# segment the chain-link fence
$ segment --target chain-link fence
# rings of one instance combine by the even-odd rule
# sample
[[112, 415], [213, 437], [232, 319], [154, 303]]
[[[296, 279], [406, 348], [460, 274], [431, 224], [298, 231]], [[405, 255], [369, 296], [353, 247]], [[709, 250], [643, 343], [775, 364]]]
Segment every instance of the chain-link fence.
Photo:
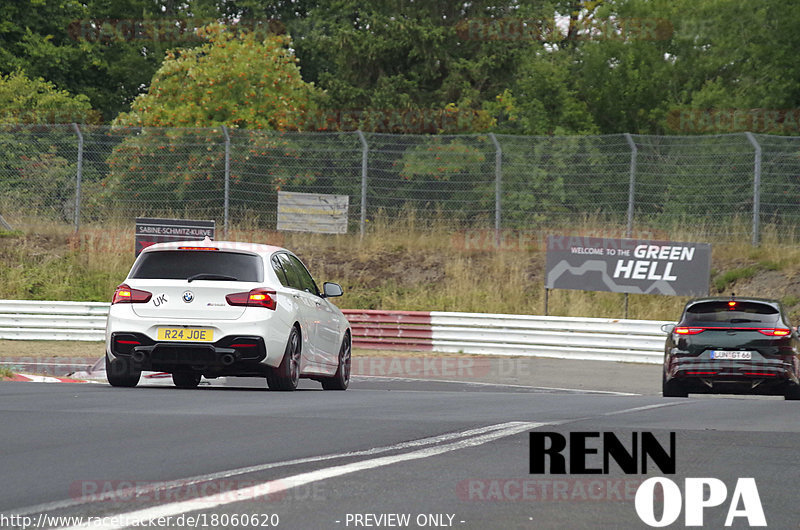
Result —
[[556, 229], [583, 220], [632, 233], [647, 230], [674, 230], [685, 226], [709, 239], [748, 239], [758, 243], [763, 224], [794, 230], [800, 220], [796, 197], [800, 188], [800, 138], [745, 133], [710, 136], [652, 136], [624, 134], [597, 136], [541, 137], [485, 134], [461, 135], [408, 135], [353, 132], [331, 133], [284, 133], [218, 128], [198, 129], [123, 128], [79, 125], [0, 125], [0, 213], [12, 225], [24, 225], [31, 220], [59, 220], [75, 226], [143, 216], [166, 216], [213, 219], [224, 229], [239, 222], [274, 229], [277, 217], [277, 191], [348, 195], [350, 231], [364, 231], [370, 220], [382, 215], [390, 219], [413, 216], [417, 225], [504, 230]]

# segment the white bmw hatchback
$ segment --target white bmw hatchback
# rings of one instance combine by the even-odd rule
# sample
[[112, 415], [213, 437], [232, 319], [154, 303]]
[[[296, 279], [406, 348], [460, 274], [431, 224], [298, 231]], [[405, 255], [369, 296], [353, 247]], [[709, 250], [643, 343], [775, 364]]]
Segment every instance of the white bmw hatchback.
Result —
[[171, 373], [175, 386], [182, 388], [195, 388], [202, 377], [239, 376], [264, 376], [271, 390], [294, 390], [302, 376], [320, 381], [324, 389], [345, 390], [349, 385], [351, 362], [351, 331], [349, 323], [342, 313], [329, 299], [343, 294], [339, 284], [325, 282], [321, 292], [305, 266], [294, 254], [283, 248], [259, 244], [215, 241], [159, 243], [145, 248], [136, 260], [124, 283], [114, 293], [106, 327], [106, 365], [108, 382], [113, 386], [135, 387], [143, 370]]

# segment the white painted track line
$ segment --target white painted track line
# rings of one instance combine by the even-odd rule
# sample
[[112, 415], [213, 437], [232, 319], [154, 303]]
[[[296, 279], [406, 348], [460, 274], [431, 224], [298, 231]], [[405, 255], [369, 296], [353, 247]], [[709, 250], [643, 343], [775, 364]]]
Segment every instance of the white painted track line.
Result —
[[274, 494], [299, 486], [343, 475], [377, 468], [401, 462], [426, 458], [448, 452], [484, 444], [502, 438], [514, 435], [546, 425], [546, 423], [524, 422], [508, 422], [487, 427], [488, 433], [470, 436], [448, 444], [424, 448], [394, 455], [373, 458], [298, 474], [283, 478], [267, 481], [250, 486], [204, 498], [163, 504], [149, 508], [114, 515], [114, 519], [122, 523], [118, 525], [98, 526], [88, 523], [82, 526], [70, 527], [69, 530], [83, 528], [100, 528], [106, 530], [116, 530], [129, 527], [149, 520], [203, 510], [207, 510], [268, 494]]
[[138, 493], [145, 494], [157, 491], [166, 491], [172, 488], [181, 487], [187, 487], [215, 480], [221, 480], [236, 476], [296, 465], [333, 460], [375, 455], [395, 451], [417, 448], [440, 443], [452, 441], [457, 439], [489, 433], [505, 427], [509, 424], [502, 423], [462, 431], [443, 434], [364, 450], [302, 458], [280, 462], [268, 463], [190, 477], [178, 480], [150, 483], [144, 492], [135, 488], [130, 488], [93, 495], [90, 499], [72, 499], [36, 505], [14, 510], [14, 515], [26, 515], [49, 512], [98, 502], [113, 500], [120, 498], [134, 498]]

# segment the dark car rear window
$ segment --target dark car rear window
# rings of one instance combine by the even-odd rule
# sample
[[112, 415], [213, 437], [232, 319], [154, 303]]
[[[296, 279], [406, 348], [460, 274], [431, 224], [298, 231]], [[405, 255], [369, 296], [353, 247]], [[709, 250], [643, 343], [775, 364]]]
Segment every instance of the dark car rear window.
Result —
[[749, 322], [764, 323], [773, 323], [780, 320], [780, 313], [778, 309], [768, 304], [753, 302], [737, 302], [732, 308], [727, 301], [714, 301], [697, 303], [687, 308], [684, 317], [684, 323], [703, 322], [745, 323]]
[[263, 282], [263, 267], [261, 258], [256, 255], [233, 252], [214, 251], [169, 250], [144, 253], [132, 270], [130, 277], [140, 279], [187, 279], [194, 275], [201, 274], [221, 275], [235, 277], [237, 281], [250, 282]]

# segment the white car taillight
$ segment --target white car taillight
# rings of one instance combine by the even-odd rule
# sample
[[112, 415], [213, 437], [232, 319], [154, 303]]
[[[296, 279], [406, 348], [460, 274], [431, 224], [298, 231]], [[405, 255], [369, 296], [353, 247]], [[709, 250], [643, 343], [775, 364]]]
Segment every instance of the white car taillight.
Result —
[[257, 288], [250, 291], [230, 294], [226, 296], [226, 300], [229, 305], [236, 306], [263, 307], [268, 309], [275, 310], [277, 306], [275, 295], [277, 291], [272, 291], [261, 288]]
[[152, 293], [146, 291], [134, 289], [125, 284], [121, 284], [117, 288], [112, 298], [111, 304], [126, 303], [147, 303], [152, 297]]

